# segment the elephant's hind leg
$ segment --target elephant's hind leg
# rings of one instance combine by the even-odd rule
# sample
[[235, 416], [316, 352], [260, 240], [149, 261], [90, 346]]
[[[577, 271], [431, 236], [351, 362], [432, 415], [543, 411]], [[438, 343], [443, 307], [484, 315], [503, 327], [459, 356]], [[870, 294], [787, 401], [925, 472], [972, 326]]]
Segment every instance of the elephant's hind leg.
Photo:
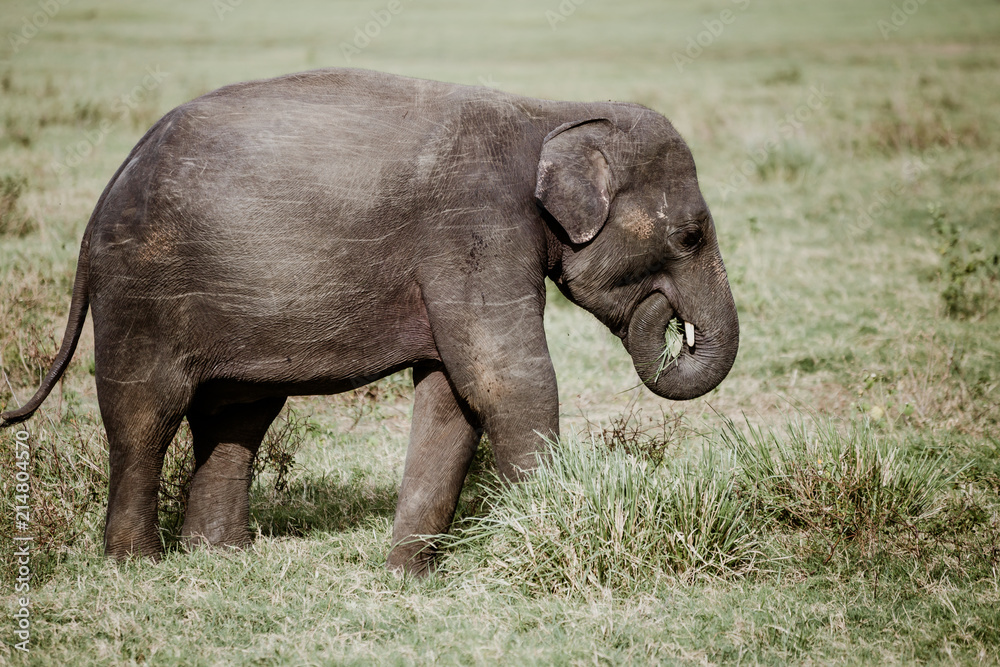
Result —
[[104, 542], [106, 556], [122, 559], [132, 556], [147, 556], [158, 560], [163, 550], [158, 529], [157, 505], [161, 470], [165, 453], [183, 417], [184, 408], [162, 395], [154, 394], [145, 388], [122, 385], [99, 393], [102, 417], [109, 441], [109, 493]]
[[410, 438], [394, 522], [392, 538], [393, 547], [388, 557], [387, 566], [420, 575], [430, 572], [435, 546], [428, 543], [420, 536], [438, 534], [447, 530], [452, 520], [466, 475], [480, 440], [480, 432], [474, 424], [474, 418], [455, 395], [443, 369], [414, 368], [415, 398]]
[[250, 544], [248, 495], [254, 457], [268, 428], [283, 406], [285, 397], [266, 399], [249, 404], [230, 405], [213, 414], [200, 413], [193, 410], [187, 414], [192, 433], [196, 462], [195, 474], [191, 485], [185, 518], [182, 528], [182, 540], [188, 547], [200, 544], [241, 547]]

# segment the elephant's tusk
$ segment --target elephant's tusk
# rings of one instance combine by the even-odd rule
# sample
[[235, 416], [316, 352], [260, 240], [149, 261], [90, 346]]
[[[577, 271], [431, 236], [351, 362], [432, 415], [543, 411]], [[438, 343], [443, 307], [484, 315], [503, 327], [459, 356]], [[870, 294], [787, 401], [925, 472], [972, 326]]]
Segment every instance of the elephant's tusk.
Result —
[[689, 348], [693, 348], [695, 340], [695, 332], [694, 325], [689, 322], [685, 322], [685, 331], [686, 341]]

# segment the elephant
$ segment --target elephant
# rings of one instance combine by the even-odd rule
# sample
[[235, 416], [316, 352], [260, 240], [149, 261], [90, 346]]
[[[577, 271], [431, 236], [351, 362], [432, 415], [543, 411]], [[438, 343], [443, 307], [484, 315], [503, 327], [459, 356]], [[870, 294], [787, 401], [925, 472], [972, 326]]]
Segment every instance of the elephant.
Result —
[[[642, 382], [659, 397], [685, 401], [711, 391], [728, 375], [738, 351], [739, 325], [711, 214], [699, 188], [693, 155], [667, 118], [639, 104], [547, 101], [495, 90], [353, 69], [330, 68], [229, 85], [178, 106], [155, 123], [136, 144], [101, 194], [82, 238], [66, 331], [55, 360], [34, 396], [23, 407], [0, 414], [5, 426], [30, 418], [59, 379], [74, 353], [89, 308], [93, 317], [97, 400], [109, 444], [109, 491], [103, 548], [109, 557], [163, 556], [157, 521], [158, 479], [167, 448], [184, 417], [190, 425], [196, 465], [180, 537], [184, 545], [246, 546], [250, 541], [248, 490], [255, 451], [289, 396], [342, 393], [412, 367], [415, 405], [386, 566], [419, 575], [434, 570], [435, 544], [427, 537], [447, 532], [481, 434], [488, 434], [501, 480], [516, 483], [538, 466], [559, 430], [557, 385], [543, 326], [547, 276], [569, 301], [590, 312], [622, 341]], [[684, 322], [685, 339], [675, 360], [661, 362], [669, 322]]]

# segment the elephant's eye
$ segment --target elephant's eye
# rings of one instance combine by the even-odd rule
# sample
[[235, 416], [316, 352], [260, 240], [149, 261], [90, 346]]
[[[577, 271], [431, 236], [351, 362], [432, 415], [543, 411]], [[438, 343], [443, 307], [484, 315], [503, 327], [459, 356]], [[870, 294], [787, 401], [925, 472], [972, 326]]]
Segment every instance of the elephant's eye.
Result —
[[691, 251], [697, 249], [701, 244], [703, 239], [703, 235], [700, 227], [694, 226], [681, 231], [679, 235], [679, 245], [685, 250]]

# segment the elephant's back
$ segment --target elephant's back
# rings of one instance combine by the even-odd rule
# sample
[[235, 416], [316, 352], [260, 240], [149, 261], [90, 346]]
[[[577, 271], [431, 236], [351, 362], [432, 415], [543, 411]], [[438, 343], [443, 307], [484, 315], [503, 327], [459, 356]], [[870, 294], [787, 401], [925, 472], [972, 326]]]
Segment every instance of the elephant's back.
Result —
[[226, 86], [173, 109], [152, 128], [113, 184], [99, 214], [92, 245], [98, 254], [103, 249], [122, 248], [133, 257], [158, 257], [169, 263], [187, 262], [201, 253], [222, 261], [225, 254], [247, 256], [255, 247], [296, 257], [333, 257], [346, 252], [358, 253], [359, 245], [378, 244], [380, 255], [393, 248], [392, 238], [420, 235], [419, 225], [435, 212], [427, 207], [467, 207], [470, 195], [485, 205], [491, 194], [486, 187], [499, 172], [507, 191], [512, 182], [530, 198], [534, 167], [530, 159], [514, 168], [507, 163], [521, 153], [495, 138], [501, 130], [523, 145], [526, 133], [543, 134], [515, 101], [538, 102], [486, 89], [349, 69], [327, 69]]
[[227, 312], [250, 306], [267, 313], [302, 312], [302, 293], [316, 294], [325, 305], [348, 301], [362, 308], [372, 293], [404, 294], [415, 282], [414, 272], [429, 252], [440, 252], [446, 233], [464, 244], [464, 224], [484, 224], [482, 217], [518, 198], [517, 210], [533, 211], [535, 157], [519, 158], [548, 131], [531, 120], [536, 102], [491, 90], [353, 70], [322, 70], [227, 86], [173, 109], [153, 127], [130, 157], [95, 216], [90, 253], [93, 291], [104, 301], [115, 298], [141, 303], [146, 293], [202, 311]]
[[[207, 255], [221, 262], [226, 254], [247, 256], [253, 247], [262, 249], [294, 257], [337, 250], [326, 246], [333, 240], [346, 243], [384, 237], [386, 221], [395, 217], [385, 210], [387, 188], [410, 177], [419, 167], [419, 147], [429, 129], [406, 103], [422, 93], [405, 79], [376, 93], [381, 77], [369, 80], [354, 71], [327, 70], [227, 86], [178, 107], [163, 117], [137, 147], [116, 179], [96, 216], [92, 247], [99, 267], [102, 251], [136, 262], [159, 259], [174, 264]], [[407, 206], [405, 195], [392, 199], [399, 213]]]
[[226, 87], [172, 110], [149, 131], [120, 171], [94, 217], [90, 248], [91, 298], [96, 323], [141, 313], [149, 331], [217, 331], [257, 340], [297, 330], [301, 340], [332, 348], [350, 327], [374, 341], [377, 333], [357, 324], [369, 313], [384, 309], [403, 322], [412, 319], [416, 243], [412, 239], [420, 234], [413, 211], [414, 197], [427, 195], [412, 185], [429, 166], [421, 151], [438, 131], [430, 113], [419, 114], [406, 105], [423, 96], [439, 100], [447, 84], [397, 82], [377, 94], [381, 79], [334, 72], [293, 76]]

